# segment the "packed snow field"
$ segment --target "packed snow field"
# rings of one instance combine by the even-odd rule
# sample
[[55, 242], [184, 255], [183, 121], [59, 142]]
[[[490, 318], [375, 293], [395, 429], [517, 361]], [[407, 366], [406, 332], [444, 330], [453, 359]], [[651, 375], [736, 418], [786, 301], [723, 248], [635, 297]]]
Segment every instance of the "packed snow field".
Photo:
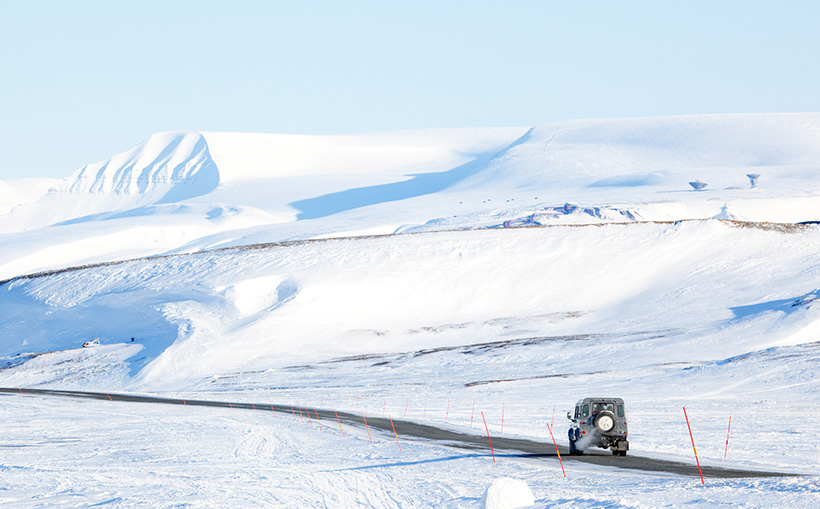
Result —
[[[565, 461], [566, 479], [557, 458], [471, 451], [376, 432], [369, 441], [367, 430], [260, 412], [1, 394], [3, 421], [0, 503], [17, 506], [174, 506], [481, 507], [495, 499], [484, 491], [500, 477], [525, 481], [537, 507], [765, 506], [819, 504], [817, 403], [820, 336], [820, 114], [788, 115], [733, 115], [574, 121], [524, 128], [452, 129], [332, 136], [219, 133], [160, 133], [125, 153], [82, 168], [63, 181], [25, 180], [0, 184], [0, 388], [47, 388], [276, 404], [402, 418], [481, 435], [529, 437], [551, 446], [550, 426], [560, 446], [566, 446], [567, 411], [584, 396], [622, 397], [628, 404], [630, 455], [695, 463], [684, 413], [686, 407], [701, 465], [777, 472], [798, 476], [707, 480], [621, 468]], [[80, 347], [97, 336], [101, 346]]]

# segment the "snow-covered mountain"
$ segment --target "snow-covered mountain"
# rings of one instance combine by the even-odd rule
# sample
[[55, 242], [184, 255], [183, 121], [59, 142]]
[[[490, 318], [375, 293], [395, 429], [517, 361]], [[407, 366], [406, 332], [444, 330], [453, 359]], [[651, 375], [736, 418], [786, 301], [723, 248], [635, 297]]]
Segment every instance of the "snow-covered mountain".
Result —
[[[780, 417], [813, 402], [818, 386], [819, 339], [820, 209], [820, 113], [583, 120], [517, 128], [446, 129], [330, 136], [233, 133], [162, 133], [121, 154], [84, 167], [49, 189], [19, 182], [0, 183], [0, 380], [0, 386], [91, 389], [90, 384], [121, 391], [233, 391], [256, 398], [263, 388], [293, 400], [330, 401], [382, 411], [400, 397], [406, 412], [411, 396], [445, 402], [492, 401], [524, 414], [542, 416], [585, 395], [603, 393], [628, 398], [635, 453], [680, 458], [688, 437], [675, 433], [681, 404], [709, 416], [735, 411], [748, 420], [739, 460], [751, 468], [766, 466], [796, 471], [814, 456], [811, 450], [784, 450], [766, 437], [786, 430], [794, 440], [809, 440], [817, 433], [800, 422], [784, 423]], [[519, 435], [533, 433], [523, 418], [507, 427]], [[102, 346], [83, 350], [79, 344], [99, 336]], [[714, 446], [704, 456], [714, 462], [723, 451]]]
[[[0, 217], [0, 232], [12, 235], [0, 250], [0, 278], [64, 266], [122, 258], [293, 239], [509, 225], [716, 218], [757, 221], [798, 222], [820, 219], [816, 173], [820, 150], [820, 114], [730, 115], [571, 121], [526, 128], [484, 129], [446, 129], [329, 136], [234, 133], [165, 133], [154, 135], [134, 149], [82, 168], [36, 200], [26, 199], [5, 183], [0, 202], [10, 212]], [[688, 183], [697, 180], [708, 186], [696, 193]], [[747, 174], [759, 174], [758, 186], [753, 190]]]
[[162, 133], [151, 136], [139, 146], [95, 164], [85, 165], [53, 192], [57, 193], [104, 195], [120, 198], [120, 203], [109, 205], [113, 207], [133, 204], [121, 197], [142, 196], [141, 204], [177, 202], [213, 191], [219, 183], [219, 173], [209, 153], [207, 143], [200, 133]]

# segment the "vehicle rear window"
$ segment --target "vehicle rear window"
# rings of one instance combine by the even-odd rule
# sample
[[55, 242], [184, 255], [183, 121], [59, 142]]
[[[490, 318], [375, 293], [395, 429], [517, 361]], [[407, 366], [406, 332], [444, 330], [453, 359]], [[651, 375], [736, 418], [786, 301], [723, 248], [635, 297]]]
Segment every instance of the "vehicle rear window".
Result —
[[624, 417], [624, 405], [618, 405], [617, 408], [617, 413], [618, 417]]
[[575, 409], [575, 417], [576, 419], [580, 417], [580, 406], [576, 406]]
[[614, 412], [614, 404], [608, 403], [599, 402], [593, 404], [593, 414], [597, 414], [604, 411]]
[[585, 404], [584, 406], [583, 404], [583, 417], [589, 417], [589, 404]]

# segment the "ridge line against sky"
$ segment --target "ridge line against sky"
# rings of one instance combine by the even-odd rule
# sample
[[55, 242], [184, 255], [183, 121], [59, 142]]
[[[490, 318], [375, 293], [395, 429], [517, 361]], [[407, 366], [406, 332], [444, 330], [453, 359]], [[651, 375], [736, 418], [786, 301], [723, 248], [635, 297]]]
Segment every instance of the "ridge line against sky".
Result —
[[403, 4], [392, 2], [174, 1], [115, 2], [83, 0], [69, 2], [0, 0], [0, 180], [27, 177], [65, 177], [81, 166], [129, 149], [159, 131], [226, 131], [325, 134], [448, 127], [530, 126], [569, 119], [720, 113], [820, 112], [820, 67], [815, 64], [820, 45], [815, 26], [820, 14], [820, 3], [806, 0], [693, 2], [609, 1], [566, 2], [525, 0], [506, 3], [484, 1], [418, 2]]

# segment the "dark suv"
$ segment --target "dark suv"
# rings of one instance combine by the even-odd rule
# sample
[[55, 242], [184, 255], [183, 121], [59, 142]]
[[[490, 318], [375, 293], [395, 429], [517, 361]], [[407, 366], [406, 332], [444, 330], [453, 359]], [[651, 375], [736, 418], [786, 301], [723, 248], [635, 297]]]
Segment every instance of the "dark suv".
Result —
[[566, 417], [572, 421], [568, 434], [569, 438], [569, 450], [571, 455], [582, 455], [587, 447], [610, 448], [615, 455], [625, 456], [629, 448], [626, 416], [623, 399], [618, 398], [584, 398], [576, 403], [574, 413], [568, 412]]

